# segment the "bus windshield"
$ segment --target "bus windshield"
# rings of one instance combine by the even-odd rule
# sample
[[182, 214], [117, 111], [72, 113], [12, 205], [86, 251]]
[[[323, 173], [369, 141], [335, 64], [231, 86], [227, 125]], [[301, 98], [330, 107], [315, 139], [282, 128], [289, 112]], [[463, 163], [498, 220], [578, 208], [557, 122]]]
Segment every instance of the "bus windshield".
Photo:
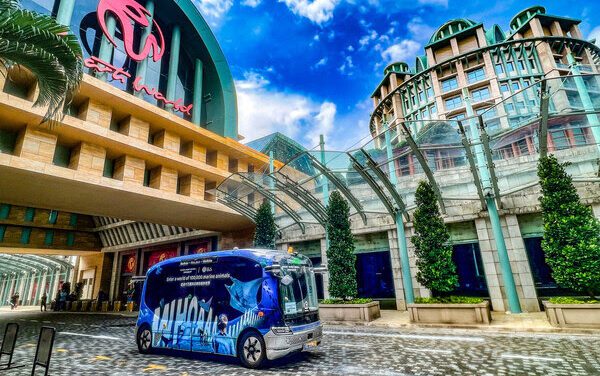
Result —
[[311, 267], [303, 265], [282, 265], [281, 270], [281, 278], [279, 282], [280, 296], [283, 313], [285, 318], [292, 318], [318, 311], [318, 300], [317, 296], [315, 274]]

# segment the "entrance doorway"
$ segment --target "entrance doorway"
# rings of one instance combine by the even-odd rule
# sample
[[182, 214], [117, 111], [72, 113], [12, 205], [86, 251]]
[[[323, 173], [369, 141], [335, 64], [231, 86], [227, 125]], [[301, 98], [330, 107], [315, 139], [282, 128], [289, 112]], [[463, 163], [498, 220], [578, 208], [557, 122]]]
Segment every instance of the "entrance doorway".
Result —
[[533, 277], [537, 295], [540, 302], [545, 297], [569, 295], [575, 295], [572, 291], [565, 289], [559, 287], [552, 276], [552, 271], [546, 262], [546, 257], [541, 245], [542, 237], [528, 237], [523, 239], [527, 253], [530, 266]]
[[457, 272], [459, 280], [459, 285], [454, 293], [460, 295], [470, 296], [489, 297], [489, 293], [485, 277], [481, 255], [478, 243], [468, 243], [453, 245], [453, 260], [457, 268]]

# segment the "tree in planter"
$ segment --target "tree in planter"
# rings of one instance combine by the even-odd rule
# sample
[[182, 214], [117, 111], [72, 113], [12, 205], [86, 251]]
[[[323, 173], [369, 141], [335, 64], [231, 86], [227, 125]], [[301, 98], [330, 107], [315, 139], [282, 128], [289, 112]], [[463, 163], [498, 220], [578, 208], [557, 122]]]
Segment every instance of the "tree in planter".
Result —
[[445, 296], [452, 292], [458, 284], [458, 278], [455, 265], [452, 259], [452, 247], [448, 244], [449, 238], [449, 233], [440, 214], [434, 190], [429, 183], [422, 181], [418, 186], [415, 196], [417, 208], [414, 213], [413, 221], [415, 234], [412, 238], [412, 242], [415, 247], [415, 253], [417, 257], [417, 281], [430, 290], [433, 296]]
[[327, 250], [327, 259], [329, 274], [329, 292], [332, 297], [342, 299], [349, 300], [357, 296], [357, 292], [356, 271], [355, 266], [356, 261], [354, 239], [350, 229], [349, 212], [349, 208], [348, 204], [338, 191], [334, 191], [330, 196], [329, 203], [326, 210], [327, 214], [327, 232], [329, 240], [329, 247]]
[[566, 173], [565, 168], [568, 164], [560, 164], [552, 154], [539, 160], [538, 173], [542, 192], [541, 203], [544, 226], [544, 233], [542, 245], [548, 264], [552, 271], [552, 275], [558, 285], [564, 288], [568, 288], [580, 293], [585, 293], [593, 298], [600, 293], [600, 223], [594, 216], [590, 208], [580, 203], [578, 194], [572, 182], [572, 178]]
[[262, 248], [275, 249], [275, 239], [277, 231], [273, 214], [271, 208], [269, 201], [264, 201], [259, 208], [255, 218], [256, 228], [254, 236], [254, 246], [258, 248]]

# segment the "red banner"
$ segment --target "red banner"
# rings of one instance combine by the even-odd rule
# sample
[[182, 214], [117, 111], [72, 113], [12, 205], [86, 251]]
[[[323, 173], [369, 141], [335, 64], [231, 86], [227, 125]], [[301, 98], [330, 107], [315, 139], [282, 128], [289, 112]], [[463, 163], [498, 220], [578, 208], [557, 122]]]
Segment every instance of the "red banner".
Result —
[[195, 244], [189, 246], [189, 250], [188, 254], [198, 254], [205, 253], [210, 251], [210, 241], [205, 241], [207, 242], [203, 242]]
[[147, 253], [147, 258], [148, 262], [147, 267], [149, 268], [156, 264], [160, 262], [177, 256], [177, 250], [175, 249], [165, 249], [167, 250], [162, 250], [154, 251], [148, 254]]
[[130, 255], [126, 257], [125, 262], [123, 266], [123, 273], [135, 273], [136, 269], [137, 262], [136, 257], [135, 255]]

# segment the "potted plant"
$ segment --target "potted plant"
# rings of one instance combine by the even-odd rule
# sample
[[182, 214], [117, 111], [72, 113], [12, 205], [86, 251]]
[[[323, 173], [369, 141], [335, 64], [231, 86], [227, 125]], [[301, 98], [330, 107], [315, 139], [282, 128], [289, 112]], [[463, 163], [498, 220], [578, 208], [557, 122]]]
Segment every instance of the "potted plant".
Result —
[[551, 155], [540, 159], [538, 169], [542, 194], [540, 199], [544, 225], [544, 236], [542, 242], [542, 247], [546, 256], [546, 261], [552, 271], [552, 276], [558, 285], [571, 290], [578, 294], [588, 296], [583, 298], [569, 297], [557, 297], [544, 302], [547, 316], [552, 325], [564, 327], [591, 327], [600, 328], [600, 291], [600, 221], [594, 217], [591, 208], [582, 204], [570, 177], [565, 170], [566, 164], [559, 163], [555, 156]]
[[329, 246], [327, 250], [327, 260], [329, 275], [329, 293], [332, 298], [324, 300], [320, 303], [320, 318], [324, 321], [359, 321], [368, 322], [380, 317], [380, 310], [379, 303], [370, 299], [357, 299], [357, 286], [355, 265], [356, 261], [354, 239], [350, 228], [348, 204], [339, 192], [335, 191], [331, 194], [327, 212], [327, 233], [329, 241]]
[[478, 324], [489, 324], [491, 316], [488, 302], [476, 297], [451, 296], [458, 283], [458, 278], [455, 265], [452, 259], [453, 250], [449, 242], [450, 236], [446, 226], [440, 214], [435, 194], [430, 184], [426, 182], [420, 182], [416, 191], [415, 197], [417, 208], [414, 213], [413, 223], [415, 234], [412, 238], [417, 259], [417, 281], [430, 290], [433, 298], [417, 298], [415, 303], [407, 305], [411, 321], [418, 323]]

